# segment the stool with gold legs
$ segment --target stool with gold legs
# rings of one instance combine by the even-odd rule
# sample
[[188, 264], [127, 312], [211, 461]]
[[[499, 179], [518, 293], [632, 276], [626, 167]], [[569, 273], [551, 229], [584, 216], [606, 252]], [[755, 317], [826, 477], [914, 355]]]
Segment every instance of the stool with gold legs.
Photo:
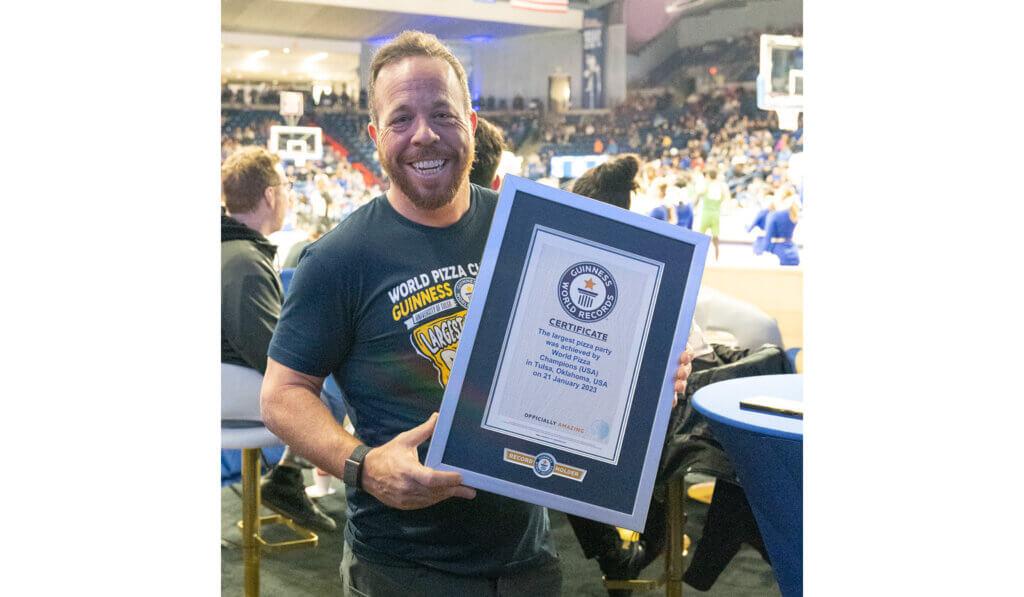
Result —
[[[317, 546], [318, 535], [297, 525], [291, 520], [279, 515], [260, 517], [260, 450], [265, 447], [281, 445], [281, 440], [268, 430], [260, 420], [259, 394], [263, 376], [253, 369], [230, 364], [222, 363], [221, 368], [221, 445], [222, 449], [237, 449], [242, 451], [242, 488], [243, 518], [238, 524], [242, 533], [244, 572], [244, 596], [257, 597], [259, 593], [259, 568], [261, 552], [307, 546]], [[260, 526], [280, 524], [288, 527], [298, 535], [297, 539], [274, 542], [267, 542], [260, 534]]]
[[[259, 516], [260, 496], [260, 449], [282, 443], [268, 430], [261, 425], [256, 427], [238, 429], [222, 428], [222, 449], [242, 449], [242, 490], [243, 516], [237, 527], [241, 528], [244, 569], [244, 596], [249, 597], [259, 596], [259, 569], [261, 553], [306, 546], [316, 546], [319, 538], [315, 533], [299, 526], [291, 520], [279, 515]], [[281, 524], [293, 530], [299, 538], [268, 543], [260, 534], [261, 525]]]

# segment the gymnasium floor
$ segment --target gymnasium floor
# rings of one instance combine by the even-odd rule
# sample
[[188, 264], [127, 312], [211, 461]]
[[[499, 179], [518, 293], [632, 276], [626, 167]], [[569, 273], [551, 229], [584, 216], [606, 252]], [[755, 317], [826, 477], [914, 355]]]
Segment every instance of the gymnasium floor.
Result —
[[[334, 478], [333, 485], [338, 492], [320, 499], [320, 506], [338, 522], [339, 530], [333, 533], [320, 533], [319, 547], [264, 555], [261, 564], [261, 595], [265, 597], [321, 597], [341, 594], [342, 585], [338, 571], [342, 553], [345, 501], [341, 482]], [[751, 547], [744, 545], [741, 551], [730, 563], [710, 591], [702, 592], [685, 585], [683, 595], [704, 595], [716, 597], [772, 597], [780, 595], [770, 568]], [[563, 563], [563, 597], [607, 597], [601, 582], [601, 573], [595, 561], [584, 559], [564, 513], [550, 512], [556, 545]], [[243, 573], [240, 530], [235, 526], [241, 515], [240, 485], [222, 488], [222, 542], [221, 583], [222, 595], [243, 595]], [[686, 532], [692, 539], [698, 540], [707, 507], [688, 499], [685, 507], [688, 517]], [[663, 561], [660, 557], [644, 571], [643, 578], [657, 578], [663, 569]], [[266, 532], [270, 540], [287, 538], [286, 533], [274, 534]], [[634, 592], [635, 596], [665, 594], [662, 590], [644, 593]], [[312, 483], [311, 472], [305, 471], [307, 485]]]

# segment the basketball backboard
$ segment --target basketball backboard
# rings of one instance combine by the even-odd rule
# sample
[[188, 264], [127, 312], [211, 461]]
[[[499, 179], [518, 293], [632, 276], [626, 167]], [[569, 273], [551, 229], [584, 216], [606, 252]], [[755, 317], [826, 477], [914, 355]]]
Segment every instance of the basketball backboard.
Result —
[[803, 88], [803, 38], [787, 35], [765, 35], [760, 36], [760, 66], [757, 78], [757, 102], [759, 109], [776, 111], [779, 116], [780, 128], [792, 130], [796, 128], [799, 114], [804, 109]]
[[271, 152], [277, 154], [281, 159], [294, 161], [297, 165], [301, 165], [308, 160], [319, 160], [323, 158], [322, 129], [317, 127], [283, 126], [271, 126], [268, 148]]

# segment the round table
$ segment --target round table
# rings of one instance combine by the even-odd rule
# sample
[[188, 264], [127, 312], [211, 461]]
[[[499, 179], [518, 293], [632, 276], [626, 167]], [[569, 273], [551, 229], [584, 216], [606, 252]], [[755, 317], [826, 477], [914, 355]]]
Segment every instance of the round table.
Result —
[[770, 397], [803, 402], [802, 374], [747, 377], [713, 383], [694, 393], [693, 407], [708, 419], [712, 433], [722, 445], [735, 468], [757, 522], [781, 592], [786, 597], [802, 595], [802, 454], [803, 420], [795, 417], [740, 408], [740, 400], [758, 397]]

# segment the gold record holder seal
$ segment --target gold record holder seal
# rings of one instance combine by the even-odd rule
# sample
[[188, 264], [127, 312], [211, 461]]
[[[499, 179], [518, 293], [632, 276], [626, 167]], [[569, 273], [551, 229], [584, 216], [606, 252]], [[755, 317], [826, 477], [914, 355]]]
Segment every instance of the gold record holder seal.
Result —
[[545, 452], [535, 455], [529, 454], [508, 448], [504, 448], [504, 461], [529, 468], [539, 477], [545, 479], [553, 476], [557, 476], [580, 482], [584, 480], [587, 470], [557, 462], [552, 454]]

